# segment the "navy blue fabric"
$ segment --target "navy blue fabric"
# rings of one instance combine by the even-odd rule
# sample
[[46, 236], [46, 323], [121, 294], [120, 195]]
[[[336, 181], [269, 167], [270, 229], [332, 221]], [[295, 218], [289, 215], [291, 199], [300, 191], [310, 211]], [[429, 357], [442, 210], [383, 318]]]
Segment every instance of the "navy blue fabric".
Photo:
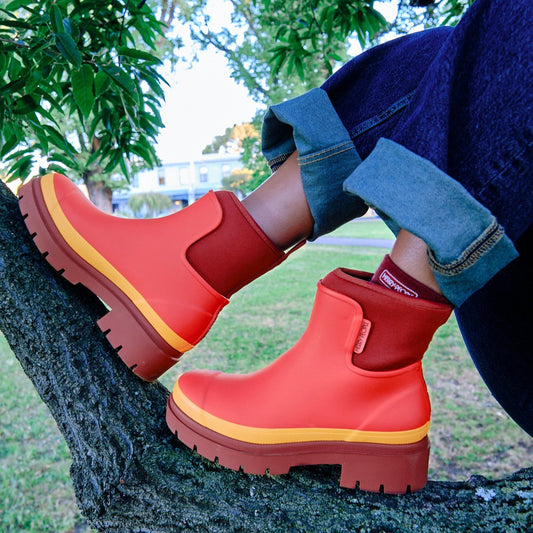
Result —
[[499, 272], [480, 290], [473, 295], [455, 312], [466, 346], [480, 374], [495, 398], [513, 419], [526, 431], [533, 436], [533, 336], [530, 329], [533, 323], [533, 225], [518, 240], [516, 244], [520, 257]]
[[[405, 108], [389, 121], [380, 123], [376, 128], [362, 131], [363, 116], [356, 117], [353, 106], [358, 97], [336, 97], [337, 86], [329, 91], [334, 107], [352, 135], [357, 151], [363, 160], [371, 153], [380, 137], [386, 137], [428, 160], [464, 186], [472, 196], [491, 211], [518, 249], [520, 256], [504, 268], [455, 311], [467, 347], [482, 377], [499, 403], [522, 428], [533, 436], [533, 340], [529, 329], [533, 323], [533, 268], [531, 226], [533, 222], [533, 7], [532, 1], [477, 0], [454, 30], [450, 30]], [[349, 86], [351, 81], [339, 72], [343, 84]], [[325, 86], [326, 90], [335, 80], [330, 80]], [[373, 92], [381, 92], [376, 85]]]
[[[531, 276], [533, 272], [531, 228], [533, 219], [533, 1], [477, 0], [456, 27], [430, 30], [403, 37], [370, 50], [345, 65], [322, 86], [329, 99], [305, 97], [304, 119], [293, 120], [299, 109], [295, 105], [283, 119], [283, 135], [305, 138], [307, 154], [323, 153], [340, 138], [344, 143], [347, 132], [358, 154], [345, 164], [352, 164], [352, 175], [362, 180], [380, 139], [385, 138], [426, 160], [461, 185], [470, 196], [493, 215], [521, 256], [502, 266], [494, 276], [455, 310], [466, 345], [480, 373], [495, 397], [517, 423], [533, 436], [533, 345], [529, 331], [533, 312], [531, 303], [533, 295]], [[350, 179], [346, 177], [346, 168], [337, 176], [333, 158], [329, 172], [303, 173], [304, 190], [312, 190], [311, 207], [318, 220], [313, 237], [331, 230], [361, 213], [361, 202], [338, 193]], [[311, 137], [295, 132], [331, 108], [341, 121], [342, 129], [337, 126], [320, 135], [322, 144], [314, 148]], [[290, 144], [286, 138], [276, 138], [275, 120], [271, 120], [263, 139], [273, 160], [287, 157], [277, 147]], [[385, 191], [395, 181], [384, 171], [376, 187]], [[449, 221], [444, 215], [439, 222], [439, 230], [446, 236]], [[427, 206], [438, 208], [443, 199], [426, 198]], [[315, 113], [313, 105], [321, 105], [321, 113]], [[285, 110], [280, 103], [279, 116]]]
[[387, 137], [432, 162], [463, 185], [472, 196], [488, 208], [504, 227], [508, 236], [514, 241], [530, 226], [533, 209], [533, 181], [531, 171], [533, 156], [533, 3], [529, 0], [508, 1], [502, 0], [477, 0], [444, 44], [423, 79], [402, 121]]

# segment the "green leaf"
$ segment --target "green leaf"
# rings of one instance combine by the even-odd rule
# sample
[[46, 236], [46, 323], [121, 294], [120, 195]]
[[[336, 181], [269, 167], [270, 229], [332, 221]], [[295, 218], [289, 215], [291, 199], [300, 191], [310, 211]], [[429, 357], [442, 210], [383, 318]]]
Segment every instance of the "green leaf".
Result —
[[342, 61], [343, 59], [340, 55], [332, 51], [328, 53], [328, 57], [336, 61]]
[[55, 34], [56, 40], [56, 45], [62, 56], [68, 61], [74, 65], [79, 68], [81, 65], [82, 59], [82, 55], [80, 51], [79, 51], [75, 42], [71, 35], [63, 32], [58, 32], [60, 33]]
[[26, 79], [25, 77], [21, 77], [1, 87], [0, 88], [0, 94], [12, 94], [18, 91], [24, 87], [26, 83]]
[[287, 58], [287, 47], [278, 47], [273, 55], [269, 61], [272, 67], [272, 75], [278, 75], [283, 65]]
[[52, 30], [55, 34], [60, 33], [64, 31], [63, 24], [63, 16], [60, 9], [56, 4], [53, 4], [50, 11], [50, 21]]
[[161, 86], [161, 82], [167, 82], [163, 79], [159, 75], [144, 71], [142, 71], [144, 75], [143, 79], [150, 87], [155, 94], [164, 100], [165, 94], [164, 90]]
[[150, 150], [148, 144], [145, 145], [138, 143], [130, 145], [130, 152], [134, 153], [143, 159], [147, 164], [152, 164], [153, 158]]
[[33, 69], [30, 72], [26, 80], [24, 92], [28, 94], [34, 92], [42, 81], [42, 76], [38, 70]]
[[113, 114], [110, 108], [106, 107], [105, 107], [102, 112], [102, 122], [105, 129], [112, 135], [114, 130], [113, 125]]
[[2, 158], [18, 145], [19, 141], [19, 139], [17, 135], [13, 133], [6, 141], [3, 145], [2, 148], [0, 152], [0, 158]]
[[55, 152], [52, 153], [48, 155], [48, 156], [51, 161], [59, 162], [63, 164], [69, 168], [77, 168], [77, 165], [73, 165], [73, 161], [69, 158], [59, 153]]
[[121, 150], [114, 150], [112, 153], [108, 163], [104, 168], [104, 173], [110, 173], [114, 171], [116, 167], [120, 164], [120, 160], [122, 159], [122, 154]]
[[64, 175], [67, 174], [69, 168], [71, 168], [71, 164], [66, 168], [54, 163], [53, 163], [48, 165], [47, 172], [57, 172]]
[[15, 80], [19, 75], [23, 78], [25, 78], [24, 69], [25, 65], [24, 60], [13, 54], [10, 58], [8, 69], [8, 75], [10, 79]]
[[52, 123], [53, 123], [59, 127], [58, 123], [52, 114], [41, 106], [37, 106], [36, 113], [46, 118]]
[[137, 49], [130, 48], [123, 46], [117, 49], [117, 51], [120, 56], [143, 60], [148, 62], [160, 64], [163, 62], [159, 58], [147, 52], [142, 51]]
[[75, 40], [79, 39], [80, 35], [80, 31], [78, 25], [74, 22], [68, 18], [64, 18], [62, 22], [63, 26], [64, 32], [72, 36], [74, 40]]
[[295, 59], [295, 56], [293, 51], [288, 57], [286, 69], [287, 75], [291, 75], [293, 71]]
[[123, 90], [130, 96], [135, 99], [137, 98], [136, 89], [136, 85], [132, 79], [121, 69], [112, 63], [111, 65], [103, 66], [101, 68], [119, 88]]
[[9, 11], [14, 11], [19, 8], [24, 6], [24, 5], [28, 3], [24, 0], [13, 0], [13, 1], [9, 3], [6, 7], [6, 10]]
[[13, 180], [19, 178], [23, 179], [27, 177], [30, 171], [33, 164], [33, 155], [29, 154], [22, 157], [11, 166], [8, 172], [9, 172], [8, 182]]
[[28, 29], [32, 29], [32, 25], [24, 21], [16, 20], [12, 20], [0, 19], [0, 26], [11, 27], [15, 28]]
[[94, 78], [95, 97], [99, 96], [105, 92], [109, 86], [111, 82], [110, 77], [106, 73], [101, 70], [99, 70]]
[[123, 154], [119, 162], [119, 163], [123, 174], [129, 183], [130, 180], [130, 175], [127, 163]]
[[302, 81], [305, 81], [305, 75], [303, 62], [301, 58], [296, 56], [294, 65], [295, 63], [296, 70], [298, 75]]
[[93, 107], [95, 97], [93, 88], [94, 78], [92, 67], [88, 64], [84, 63], [79, 69], [74, 71], [72, 75], [72, 87], [74, 99], [80, 111], [85, 118], [87, 118]]
[[62, 107], [58, 99], [55, 98], [47, 92], [42, 91], [38, 91], [42, 99], [47, 101], [52, 107], [61, 113], [63, 108]]
[[28, 154], [29, 149], [25, 147], [15, 152], [11, 153], [5, 157], [5, 161], [16, 160], [20, 159], [24, 155]]
[[34, 125], [34, 132], [37, 137], [39, 146], [40, 146], [41, 151], [45, 154], [49, 152], [49, 147], [48, 138], [46, 132], [42, 127], [41, 125], [37, 126]]
[[75, 148], [70, 144], [58, 130], [49, 125], [43, 125], [42, 128], [45, 129], [48, 134], [48, 140], [56, 146], [64, 150], [72, 161], [75, 163], [74, 155], [76, 152]]
[[153, 49], [155, 48], [154, 43], [154, 38], [156, 35], [152, 28], [145, 24], [145, 22], [141, 20], [141, 21], [134, 24], [135, 27], [139, 33], [143, 40], [149, 47]]
[[22, 115], [30, 113], [34, 111], [38, 108], [38, 104], [35, 100], [32, 95], [26, 95], [14, 101], [13, 113], [18, 115]]

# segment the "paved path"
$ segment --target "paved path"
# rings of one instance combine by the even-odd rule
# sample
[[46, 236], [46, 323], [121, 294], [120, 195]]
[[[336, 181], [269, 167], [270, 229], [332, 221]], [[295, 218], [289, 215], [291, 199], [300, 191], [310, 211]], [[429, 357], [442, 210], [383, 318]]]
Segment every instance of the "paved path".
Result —
[[394, 239], [370, 239], [356, 238], [344, 237], [322, 236], [312, 242], [307, 243], [309, 244], [330, 245], [353, 246], [361, 246], [383, 248], [391, 249], [394, 242]]

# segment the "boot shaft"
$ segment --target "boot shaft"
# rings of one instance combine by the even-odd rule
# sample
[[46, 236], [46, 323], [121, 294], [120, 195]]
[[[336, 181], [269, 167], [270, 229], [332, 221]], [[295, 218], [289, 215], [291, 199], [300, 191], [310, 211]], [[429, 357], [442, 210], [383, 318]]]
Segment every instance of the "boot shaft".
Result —
[[354, 346], [353, 363], [360, 368], [373, 371], [393, 370], [407, 366], [421, 360], [436, 330], [449, 318], [452, 309], [450, 305], [433, 302], [404, 295], [370, 282], [371, 274], [358, 271], [339, 268], [328, 274], [322, 281], [323, 285], [352, 299], [358, 303], [362, 311], [362, 320]]

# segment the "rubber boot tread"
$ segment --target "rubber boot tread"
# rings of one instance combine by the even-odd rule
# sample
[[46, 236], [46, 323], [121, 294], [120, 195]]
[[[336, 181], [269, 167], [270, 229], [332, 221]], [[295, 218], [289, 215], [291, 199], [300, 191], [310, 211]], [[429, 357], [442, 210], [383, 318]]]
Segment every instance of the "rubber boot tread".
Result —
[[358, 488], [365, 491], [393, 494], [403, 494], [419, 490], [426, 486], [429, 456], [429, 441], [427, 436], [417, 443], [397, 445], [343, 442], [308, 442], [272, 445], [251, 444], [226, 437], [201, 426], [191, 419], [178, 408], [170, 396], [168, 400], [166, 419], [167, 425], [180, 441], [207, 459], [236, 471], [242, 470], [246, 473], [260, 475], [267, 473], [274, 475], [287, 474], [292, 467], [307, 465], [337, 464], [341, 465], [340, 486], [346, 488]]
[[129, 298], [104, 276], [70, 249], [55, 226], [49, 214], [40, 189], [39, 180], [33, 180], [19, 189], [19, 205], [27, 227], [37, 247], [51, 266], [70, 282], [74, 284], [81, 283], [99, 297], [111, 309], [98, 321], [98, 325], [112, 346], [118, 351], [119, 356], [136, 375], [148, 381], [152, 381], [156, 379], [169, 368], [175, 364], [182, 354], [167, 343], [150, 324]]

